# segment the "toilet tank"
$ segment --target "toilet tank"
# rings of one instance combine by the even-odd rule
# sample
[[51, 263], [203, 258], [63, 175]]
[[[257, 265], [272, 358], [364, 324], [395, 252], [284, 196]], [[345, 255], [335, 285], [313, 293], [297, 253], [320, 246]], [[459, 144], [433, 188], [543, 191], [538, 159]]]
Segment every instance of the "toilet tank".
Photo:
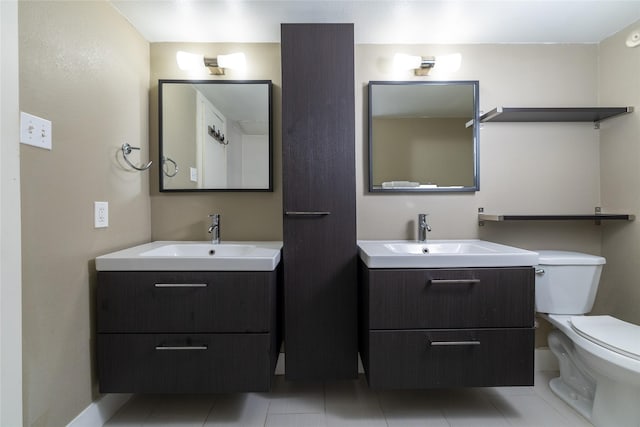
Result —
[[535, 289], [535, 299], [536, 311], [543, 313], [560, 314], [583, 314], [591, 311], [596, 295], [602, 268], [606, 260], [602, 257], [576, 252], [548, 250], [539, 250], [539, 264], [536, 268]]

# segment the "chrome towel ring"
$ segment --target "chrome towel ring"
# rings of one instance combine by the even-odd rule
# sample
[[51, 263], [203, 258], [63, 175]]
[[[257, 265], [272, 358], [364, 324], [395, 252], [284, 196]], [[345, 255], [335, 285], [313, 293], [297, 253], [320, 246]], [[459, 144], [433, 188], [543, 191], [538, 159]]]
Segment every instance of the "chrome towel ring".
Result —
[[132, 150], [140, 150], [140, 148], [138, 147], [134, 147], [127, 143], [124, 143], [121, 148], [123, 155], [123, 157], [127, 164], [134, 169], [140, 171], [144, 171], [148, 169], [152, 165], [152, 161], [150, 161], [145, 165], [141, 167], [135, 166], [135, 165], [131, 163], [127, 156], [131, 153]]
[[[163, 166], [163, 173], [168, 177], [173, 177], [177, 174], [179, 169], [178, 168], [177, 164], [175, 161], [168, 157], [164, 157], [162, 158]], [[174, 170], [172, 174], [167, 171], [166, 164], [168, 162], [173, 164], [173, 168]]]

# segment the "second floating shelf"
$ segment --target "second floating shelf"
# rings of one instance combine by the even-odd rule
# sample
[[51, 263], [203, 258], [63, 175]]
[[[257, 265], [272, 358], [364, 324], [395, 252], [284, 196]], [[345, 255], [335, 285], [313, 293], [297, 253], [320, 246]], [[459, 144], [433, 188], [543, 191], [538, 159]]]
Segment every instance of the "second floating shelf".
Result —
[[596, 123], [616, 116], [633, 112], [634, 108], [630, 106], [626, 107], [575, 107], [553, 108], [544, 107], [538, 108], [534, 107], [530, 108], [510, 107], [498, 107], [480, 116], [480, 122], [591, 122]]

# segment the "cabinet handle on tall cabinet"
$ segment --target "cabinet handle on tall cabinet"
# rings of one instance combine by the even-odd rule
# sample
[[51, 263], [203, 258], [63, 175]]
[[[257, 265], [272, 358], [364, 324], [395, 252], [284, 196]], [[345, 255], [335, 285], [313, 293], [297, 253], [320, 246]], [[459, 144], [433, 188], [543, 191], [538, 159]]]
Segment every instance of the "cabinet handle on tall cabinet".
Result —
[[183, 351], [206, 350], [209, 348], [205, 345], [199, 346], [166, 346], [160, 345], [155, 347], [155, 350], [164, 351]]
[[326, 216], [331, 214], [331, 212], [327, 211], [285, 211], [285, 215], [292, 216]]

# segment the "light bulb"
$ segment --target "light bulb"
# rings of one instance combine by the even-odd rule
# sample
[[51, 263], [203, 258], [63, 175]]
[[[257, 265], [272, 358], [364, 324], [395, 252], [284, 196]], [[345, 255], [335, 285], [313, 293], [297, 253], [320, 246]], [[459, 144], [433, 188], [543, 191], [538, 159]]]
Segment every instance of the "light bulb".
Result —
[[222, 55], [217, 56], [218, 67], [223, 68], [240, 70], [244, 70], [246, 67], [246, 59], [244, 53], [232, 53], [234, 54]]
[[404, 54], [399, 53], [394, 55], [393, 64], [394, 68], [398, 70], [408, 70], [420, 68], [422, 60], [421, 56], [415, 56]]
[[178, 51], [176, 54], [176, 59], [178, 66], [181, 70], [192, 70], [202, 68], [204, 67], [204, 55], [190, 53], [182, 51]]

